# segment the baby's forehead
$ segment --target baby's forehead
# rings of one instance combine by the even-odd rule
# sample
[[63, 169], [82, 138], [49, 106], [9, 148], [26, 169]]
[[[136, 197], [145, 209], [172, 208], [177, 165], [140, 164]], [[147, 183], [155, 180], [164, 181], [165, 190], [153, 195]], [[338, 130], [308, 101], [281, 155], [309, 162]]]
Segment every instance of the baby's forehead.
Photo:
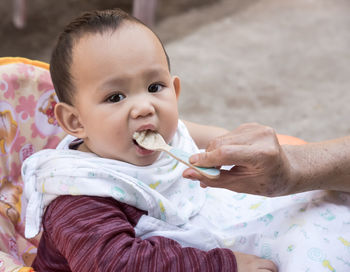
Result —
[[[157, 51], [157, 55], [165, 58], [168, 67], [169, 65], [168, 57], [160, 40], [154, 32], [147, 27], [139, 23], [131, 22], [125, 22], [116, 29], [110, 28], [103, 31], [95, 32], [89, 32], [80, 37], [76, 40], [75, 45], [72, 51], [72, 63], [80, 62], [80, 60], [84, 60], [87, 58], [95, 59], [95, 61], [99, 61], [101, 56], [109, 58], [108, 54], [113, 57], [128, 58], [139, 56], [140, 58], [145, 57], [152, 52]], [[134, 56], [128, 53], [133, 52]]]
[[165, 74], [169, 75], [169, 68], [167, 56], [161, 43], [157, 37], [152, 31], [141, 25], [133, 24], [128, 24], [114, 31], [113, 30], [89, 34], [81, 38], [73, 51], [73, 55], [71, 69], [71, 74], [76, 87], [86, 86], [88, 82], [94, 82], [91, 85], [101, 86], [109, 78], [121, 78], [125, 79], [142, 78], [151, 78], [155, 71], [159, 74]]

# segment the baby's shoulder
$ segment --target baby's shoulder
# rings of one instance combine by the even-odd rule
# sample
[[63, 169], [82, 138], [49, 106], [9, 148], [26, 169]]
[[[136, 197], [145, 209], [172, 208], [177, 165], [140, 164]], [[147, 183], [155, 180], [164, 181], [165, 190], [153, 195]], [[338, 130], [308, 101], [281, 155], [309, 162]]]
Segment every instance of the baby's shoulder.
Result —
[[118, 201], [109, 197], [90, 196], [82, 195], [62, 195], [53, 200], [46, 209], [44, 217], [44, 224], [62, 224], [65, 222], [77, 221], [78, 217], [81, 222], [85, 221], [90, 224], [93, 220], [95, 223], [104, 222], [110, 218], [114, 218], [117, 220], [129, 221], [133, 224], [135, 224], [143, 214], [146, 214], [146, 212], [124, 203]]

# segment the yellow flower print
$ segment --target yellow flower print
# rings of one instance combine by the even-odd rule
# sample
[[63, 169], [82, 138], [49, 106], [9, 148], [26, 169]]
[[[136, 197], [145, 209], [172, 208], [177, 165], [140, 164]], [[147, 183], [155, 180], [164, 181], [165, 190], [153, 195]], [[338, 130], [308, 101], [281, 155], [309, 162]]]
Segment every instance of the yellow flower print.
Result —
[[160, 181], [156, 181], [158, 182], [152, 183], [148, 186], [153, 189], [155, 189], [160, 185]]

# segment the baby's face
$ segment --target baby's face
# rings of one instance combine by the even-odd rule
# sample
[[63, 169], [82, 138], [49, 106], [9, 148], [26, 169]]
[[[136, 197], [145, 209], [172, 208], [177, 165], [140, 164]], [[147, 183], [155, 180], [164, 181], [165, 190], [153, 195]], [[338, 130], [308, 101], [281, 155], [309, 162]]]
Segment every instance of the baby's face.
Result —
[[171, 140], [177, 128], [178, 117], [177, 100], [180, 90], [178, 78], [170, 75], [165, 54], [160, 43], [153, 33], [144, 26], [132, 23], [127, 23], [115, 32], [107, 32], [103, 34], [87, 34], [74, 46], [71, 72], [75, 88], [74, 105], [78, 112], [80, 122], [84, 129], [84, 148], [102, 157], [116, 159], [137, 165], [149, 165], [157, 159], [159, 152], [150, 151], [140, 148], [133, 139], [134, 131], [151, 130], [159, 132], [167, 142]]

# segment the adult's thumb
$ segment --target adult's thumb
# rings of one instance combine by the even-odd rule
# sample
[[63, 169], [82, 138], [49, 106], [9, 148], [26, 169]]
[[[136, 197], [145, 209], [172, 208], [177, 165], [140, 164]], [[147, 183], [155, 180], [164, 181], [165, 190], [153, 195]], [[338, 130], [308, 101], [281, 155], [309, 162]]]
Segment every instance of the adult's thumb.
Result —
[[249, 146], [233, 145], [225, 145], [211, 151], [195, 154], [190, 157], [190, 163], [191, 163], [197, 166], [204, 167], [217, 167], [227, 165], [244, 165], [250, 162], [251, 164], [252, 159], [257, 152]]
[[215, 150], [208, 152], [204, 152], [192, 155], [189, 160], [191, 164], [193, 164], [197, 166], [206, 167], [213, 167], [220, 166], [222, 165], [217, 155], [218, 155], [216, 150]]

